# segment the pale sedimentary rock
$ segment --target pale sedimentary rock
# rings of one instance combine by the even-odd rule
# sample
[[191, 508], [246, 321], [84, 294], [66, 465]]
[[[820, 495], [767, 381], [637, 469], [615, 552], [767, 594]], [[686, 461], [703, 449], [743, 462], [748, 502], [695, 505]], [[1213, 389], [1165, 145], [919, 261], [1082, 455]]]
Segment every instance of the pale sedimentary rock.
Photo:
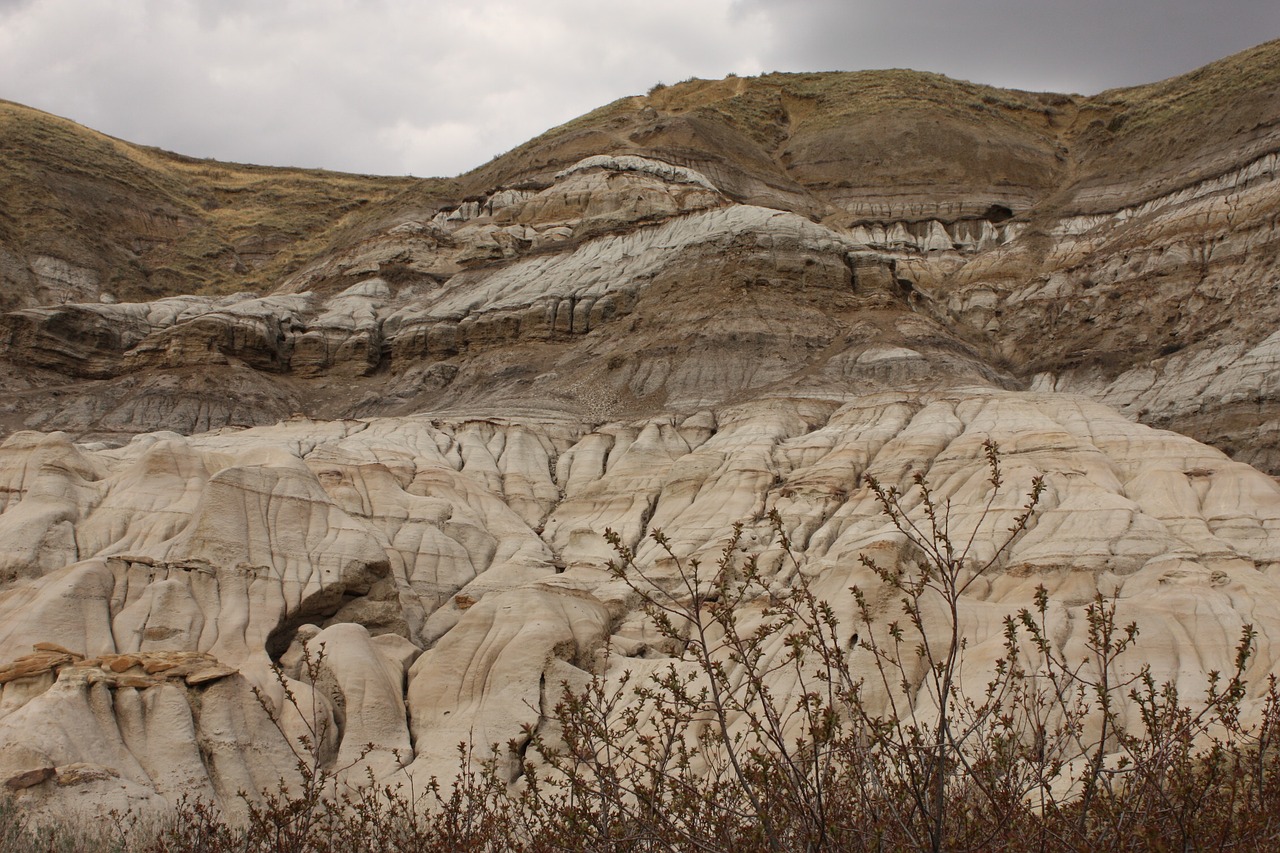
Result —
[[[1135, 656], [1192, 697], [1209, 671], [1229, 669], [1244, 624], [1257, 631], [1246, 714], [1280, 656], [1280, 489], [1268, 474], [1280, 470], [1277, 207], [1273, 106], [1242, 92], [1223, 102], [1223, 67], [1141, 92], [1084, 98], [1004, 92], [896, 71], [865, 78], [775, 75], [757, 80], [695, 81], [617, 104], [539, 138], [452, 184], [416, 185], [378, 208], [352, 208], [323, 233], [298, 225], [310, 254], [284, 262], [272, 291], [115, 302], [98, 267], [0, 246], [0, 276], [18, 292], [0, 327], [0, 701], [0, 785], [39, 814], [130, 807], [159, 814], [187, 793], [243, 815], [239, 793], [292, 784], [300, 736], [339, 780], [426, 781], [457, 770], [459, 741], [483, 760], [494, 743], [511, 779], [529, 725], [554, 738], [551, 714], [563, 685], [660, 671], [679, 650], [643, 617], [638, 594], [608, 570], [610, 529], [659, 587], [678, 590], [680, 565], [712, 564], [739, 522], [735, 555], [758, 558], [772, 591], [807, 580], [850, 632], [880, 637], [901, 609], [862, 560], [909, 567], [915, 559], [866, 486], [865, 474], [904, 490], [923, 471], [979, 561], [992, 557], [1035, 475], [1046, 490], [1028, 528], [966, 592], [957, 617], [967, 642], [963, 689], [980, 693], [1003, 649], [1005, 621], [1047, 588], [1053, 646], [1070, 659], [1083, 655], [1084, 608], [1100, 591], [1142, 629]], [[1214, 94], [1214, 106], [1192, 116], [1157, 114], [1182, 91]], [[999, 441], [1006, 485], [992, 503], [983, 446]], [[160, 244], [190, 225], [158, 212], [146, 230]], [[795, 550], [784, 555], [767, 518], [776, 509]], [[267, 264], [270, 239], [246, 238], [244, 252]], [[867, 592], [872, 624], [860, 626], [852, 586]], [[785, 701], [801, 688], [780, 674], [771, 688]], [[926, 630], [946, 634], [946, 614], [927, 611]], [[741, 619], [761, 619], [762, 604], [749, 601]], [[1177, 139], [1143, 136], [1176, 124]], [[670, 553], [646, 536], [664, 530]]]
[[[1139, 622], [1141, 660], [1192, 695], [1206, 670], [1227, 668], [1244, 622], [1260, 634], [1250, 683], [1272, 668], [1280, 624], [1280, 489], [1272, 479], [1188, 438], [1143, 427], [1086, 398], [972, 389], [938, 393], [880, 393], [849, 402], [783, 399], [593, 428], [569, 422], [445, 421], [413, 417], [327, 424], [299, 420], [252, 430], [140, 439], [114, 451], [19, 435], [6, 448], [14, 485], [5, 514], [92, 486], [96, 499], [26, 516], [1, 539], [14, 579], [0, 596], [0, 725], [7, 734], [0, 769], [16, 795], [54, 811], [66, 805], [53, 775], [70, 765], [88, 765], [98, 802], [160, 809], [182, 791], [212, 797], [234, 810], [234, 791], [274, 785], [276, 772], [255, 750], [288, 754], [288, 743], [267, 715], [276, 712], [286, 733], [317, 723], [291, 707], [266, 664], [278, 656], [300, 705], [324, 721], [323, 759], [352, 773], [424, 779], [456, 770], [458, 741], [482, 752], [546, 721], [563, 682], [580, 685], [592, 672], [613, 673], [670, 654], [638, 617], [635, 598], [603, 569], [610, 553], [600, 534], [614, 528], [661, 580], [675, 568], [644, 532], [661, 527], [677, 556], [713, 560], [735, 522], [745, 522], [743, 553], [759, 553], [777, 585], [801, 570], [848, 626], [856, 621], [850, 586], [881, 592], [859, 555], [894, 561], [907, 554], [860, 478], [865, 472], [903, 488], [919, 469], [952, 504], [955, 530], [980, 523], [974, 557], [990, 554], [1034, 474], [1046, 476], [1047, 490], [1030, 529], [966, 597], [960, 619], [969, 644], [966, 687], [979, 690], [1000, 648], [1004, 616], [1030, 604], [1037, 584], [1048, 587], [1060, 648], [1079, 655], [1081, 609], [1098, 590], [1118, 593], [1122, 618]], [[989, 516], [980, 513], [988, 490], [981, 443], [998, 440], [1007, 484]], [[764, 514], [777, 508], [795, 544], [797, 565], [781, 559]], [[63, 525], [78, 551], [30, 550], [26, 541], [53, 541]], [[25, 735], [39, 718], [68, 721], [36, 739]], [[302, 642], [313, 655], [324, 649], [314, 674], [302, 664]], [[248, 690], [261, 688], [265, 709]]]

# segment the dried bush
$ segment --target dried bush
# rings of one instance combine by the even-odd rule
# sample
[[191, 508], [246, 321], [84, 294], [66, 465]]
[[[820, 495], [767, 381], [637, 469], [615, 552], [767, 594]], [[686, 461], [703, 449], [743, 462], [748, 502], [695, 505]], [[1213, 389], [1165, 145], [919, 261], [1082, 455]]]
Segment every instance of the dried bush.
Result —
[[[1273, 676], [1251, 724], [1242, 721], [1255, 632], [1245, 625], [1230, 673], [1208, 673], [1204, 696], [1188, 703], [1172, 683], [1158, 683], [1147, 665], [1126, 667], [1139, 638], [1138, 625], [1118, 623], [1116, 598], [1099, 595], [1084, 609], [1086, 656], [1072, 661], [1049, 639], [1049, 593], [1040, 586], [1029, 606], [1005, 618], [1000, 658], [979, 677], [986, 685], [972, 696], [959, 599], [977, 579], [994, 570], [1033, 520], [1045, 485], [1036, 478], [1019, 509], [995, 509], [1003, 485], [998, 448], [987, 444], [990, 494], [969, 531], [957, 531], [950, 504], [917, 474], [909, 496], [868, 476], [867, 484], [908, 551], [890, 567], [862, 558], [904, 617], [887, 623], [873, 615], [870, 590], [852, 589], [856, 624], [842, 625], [833, 607], [812, 592], [778, 513], [769, 514], [774, 544], [794, 572], [783, 585], [738, 546], [744, 527], [736, 526], [712, 567], [679, 556], [660, 530], [649, 533], [667, 568], [661, 573], [642, 564], [616, 533], [606, 534], [617, 555], [609, 571], [629, 587], [672, 655], [643, 672], [609, 667], [576, 690], [565, 683], [552, 715], [508, 745], [522, 772], [514, 783], [461, 743], [457, 778], [416, 793], [408, 780], [347, 785], [323, 755], [323, 715], [307, 708], [308, 730], [295, 740], [296, 779], [255, 797], [242, 792], [250, 816], [246, 826], [230, 827], [208, 803], [182, 801], [170, 826], [134, 846], [155, 853], [246, 851], [623, 851], [1026, 850], [1273, 849], [1280, 838], [1280, 690]], [[0, 808], [0, 839], [8, 850], [78, 850], [33, 833], [11, 807]], [[317, 682], [324, 649], [303, 655], [310, 681]], [[277, 673], [287, 704], [304, 712], [282, 673]], [[1009, 523], [994, 542], [979, 537], [1003, 518]], [[259, 697], [283, 734], [278, 709]]]

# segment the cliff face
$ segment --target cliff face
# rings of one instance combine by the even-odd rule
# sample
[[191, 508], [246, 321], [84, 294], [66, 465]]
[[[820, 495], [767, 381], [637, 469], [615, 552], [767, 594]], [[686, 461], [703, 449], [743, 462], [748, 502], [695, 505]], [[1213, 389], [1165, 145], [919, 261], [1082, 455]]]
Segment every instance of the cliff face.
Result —
[[9, 391], [5, 424], [98, 436], [264, 424], [294, 412], [324, 418], [433, 411], [545, 411], [635, 416], [793, 390], [838, 396], [883, 374], [893, 388], [913, 374], [857, 365], [868, 346], [920, 352], [917, 377], [1086, 393], [1145, 423], [1179, 430], [1271, 472], [1279, 467], [1269, 337], [1277, 326], [1276, 269], [1277, 46], [1270, 43], [1181, 78], [1089, 98], [1004, 91], [907, 71], [798, 75], [688, 82], [605, 106], [451, 182], [378, 179], [192, 161], [132, 146], [12, 105], [4, 107], [0, 265], [11, 313], [0, 319]]
[[[859, 553], [904, 554], [861, 479], [865, 472], [904, 486], [922, 469], [970, 522], [984, 501], [982, 440], [1001, 443], [1009, 483], [1047, 475], [1045, 509], [963, 611], [975, 690], [999, 648], [1002, 615], [1027, 605], [1037, 583], [1053, 593], [1065, 648], [1081, 639], [1080, 607], [1098, 590], [1119, 592], [1124, 619], [1141, 623], [1144, 661], [1194, 694], [1204, 671], [1226, 668], [1244, 621], [1262, 638], [1255, 676], [1273, 669], [1280, 557], [1280, 466], [1280, 232], [1280, 43], [1268, 44], [1172, 81], [1085, 98], [997, 90], [912, 72], [794, 75], [684, 83], [606, 106], [452, 181], [384, 179], [198, 162], [129, 145], [13, 105], [0, 105], [0, 270], [8, 312], [0, 317], [4, 443], [0, 456], [0, 776], [33, 808], [164, 806], [186, 791], [236, 807], [235, 791], [273, 784], [289, 748], [251, 695], [255, 685], [280, 702], [273, 660], [334, 720], [331, 756], [342, 767], [370, 742], [373, 773], [451, 774], [456, 742], [502, 743], [539, 719], [545, 688], [593, 669], [621, 670], [662, 655], [630, 597], [603, 573], [605, 527], [657, 562], [643, 531], [660, 526], [682, 556], [718, 551], [734, 522], [747, 521], [746, 550], [777, 558], [763, 515], [780, 510], [805, 571], [851, 624], [850, 585], [875, 586]], [[326, 642], [325, 678], [310, 686], [299, 666], [302, 640]], [[1015, 494], [984, 522], [994, 537], [1017, 509]]]

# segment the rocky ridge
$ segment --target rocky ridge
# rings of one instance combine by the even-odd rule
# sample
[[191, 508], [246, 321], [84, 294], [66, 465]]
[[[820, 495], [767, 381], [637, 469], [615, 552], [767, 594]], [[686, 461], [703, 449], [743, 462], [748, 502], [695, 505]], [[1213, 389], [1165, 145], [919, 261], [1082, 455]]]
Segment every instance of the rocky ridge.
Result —
[[[643, 533], [662, 528], [680, 557], [718, 553], [736, 521], [776, 585], [803, 571], [849, 627], [855, 620], [850, 586], [877, 587], [858, 555], [903, 562], [911, 557], [863, 484], [864, 473], [903, 487], [923, 470], [981, 544], [996, 537], [1021, 506], [1015, 485], [986, 517], [985, 440], [998, 441], [1011, 485], [1043, 473], [1049, 488], [1031, 529], [964, 600], [971, 690], [980, 690], [1000, 649], [1004, 619], [1044, 584], [1053, 598], [1054, 642], [1074, 655], [1084, 641], [1082, 609], [1096, 591], [1118, 594], [1122, 620], [1140, 623], [1143, 661], [1193, 696], [1210, 670], [1227, 668], [1245, 622], [1259, 632], [1251, 685], [1274, 669], [1280, 534], [1278, 345], [1278, 42], [1177, 79], [1088, 98], [1001, 91], [907, 71], [690, 81], [604, 107], [451, 182], [434, 182], [306, 226], [287, 259], [263, 260], [278, 276], [270, 289], [219, 294], [219, 278], [146, 302], [94, 301], [95, 288], [33, 289], [0, 319], [5, 441], [0, 450], [0, 782], [37, 813], [129, 807], [160, 813], [188, 793], [239, 814], [238, 790], [261, 791], [292, 763], [288, 737], [306, 726], [285, 701], [285, 684], [327, 724], [323, 756], [351, 779], [450, 776], [457, 742], [503, 743], [546, 720], [560, 682], [648, 671], [672, 659], [626, 589], [604, 571], [609, 527], [661, 576], [674, 570]], [[5, 275], [73, 279], [84, 250], [110, 268], [106, 244], [38, 257], [9, 225], [0, 235]], [[785, 562], [764, 516], [777, 509], [798, 551]]]

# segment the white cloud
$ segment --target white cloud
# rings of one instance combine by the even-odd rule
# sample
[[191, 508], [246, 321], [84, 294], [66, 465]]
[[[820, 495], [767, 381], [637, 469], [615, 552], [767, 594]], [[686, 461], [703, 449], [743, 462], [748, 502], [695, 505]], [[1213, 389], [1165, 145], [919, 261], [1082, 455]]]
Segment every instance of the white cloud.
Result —
[[193, 1], [84, 3], [80, 0], [34, 0], [24, 6], [0, 5], [0, 79], [10, 81], [0, 95], [69, 117], [114, 135], [198, 156], [385, 173], [452, 174], [466, 170], [563, 121], [620, 96], [644, 91], [656, 80], [757, 71], [750, 47], [765, 37], [759, 16], [732, 15], [729, 0], [693, 4], [668, 0], [603, 4], [586, 0], [550, 0], [540, 3], [475, 0], [465, 3], [333, 0], [222, 3]]

